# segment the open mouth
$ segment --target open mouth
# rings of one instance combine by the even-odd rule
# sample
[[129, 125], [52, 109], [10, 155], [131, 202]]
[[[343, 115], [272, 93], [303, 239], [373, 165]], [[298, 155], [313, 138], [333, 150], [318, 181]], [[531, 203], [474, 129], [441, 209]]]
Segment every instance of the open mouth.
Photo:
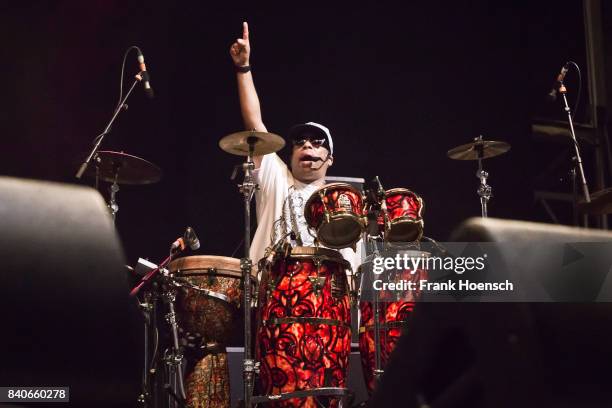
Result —
[[319, 157], [312, 155], [308, 154], [304, 154], [300, 156], [299, 161], [302, 162], [312, 162], [319, 161], [320, 159]]

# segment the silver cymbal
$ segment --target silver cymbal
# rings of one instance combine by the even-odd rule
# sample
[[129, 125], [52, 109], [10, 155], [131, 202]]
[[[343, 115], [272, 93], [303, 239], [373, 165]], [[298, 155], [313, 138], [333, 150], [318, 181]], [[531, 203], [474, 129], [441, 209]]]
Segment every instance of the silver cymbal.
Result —
[[226, 152], [232, 154], [242, 156], [248, 156], [249, 150], [249, 141], [253, 143], [253, 156], [259, 156], [276, 152], [283, 148], [285, 145], [285, 140], [280, 136], [272, 133], [252, 131], [243, 131], [241, 132], [233, 133], [223, 137], [219, 142], [219, 147]]
[[477, 140], [473, 142], [455, 147], [447, 152], [448, 157], [455, 160], [474, 160], [491, 158], [502, 154], [510, 150], [510, 144], [500, 141]]
[[98, 179], [111, 183], [116, 182], [123, 185], [138, 185], [151, 184], [157, 182], [161, 179], [162, 173], [161, 169], [153, 163], [139, 157], [122, 152], [106, 151], [98, 151], [95, 157], [93, 165], [89, 167], [86, 175], [90, 178], [100, 177]]

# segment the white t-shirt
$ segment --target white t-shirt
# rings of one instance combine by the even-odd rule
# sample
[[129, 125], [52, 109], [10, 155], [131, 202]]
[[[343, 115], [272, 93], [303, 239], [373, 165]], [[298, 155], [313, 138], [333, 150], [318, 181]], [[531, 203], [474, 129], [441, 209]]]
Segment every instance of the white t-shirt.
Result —
[[[314, 191], [323, 185], [323, 181], [306, 184], [294, 179], [293, 175], [286, 165], [276, 153], [263, 156], [260, 168], [254, 171], [255, 179], [259, 186], [259, 190], [255, 193], [258, 225], [250, 249], [250, 257], [254, 265], [264, 256], [265, 249], [282, 238], [284, 234], [290, 231], [294, 231], [296, 235], [296, 241], [291, 242], [295, 245], [312, 246], [314, 242], [314, 237], [308, 229], [304, 214], [304, 205]], [[352, 248], [346, 248], [339, 250], [343, 257], [351, 263], [352, 269], [356, 271], [361, 262], [361, 240], [357, 245], [356, 253]]]

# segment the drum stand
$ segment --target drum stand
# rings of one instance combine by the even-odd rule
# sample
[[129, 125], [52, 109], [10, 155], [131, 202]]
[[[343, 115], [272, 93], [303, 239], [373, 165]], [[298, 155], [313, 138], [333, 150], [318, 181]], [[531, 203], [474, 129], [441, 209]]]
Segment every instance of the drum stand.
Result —
[[150, 376], [154, 374], [155, 370], [150, 361], [150, 339], [151, 333], [157, 330], [155, 317], [156, 309], [157, 297], [153, 295], [152, 290], [144, 290], [143, 301], [138, 303], [143, 315], [144, 325], [144, 359], [142, 385], [142, 392], [138, 398], [140, 405], [144, 407], [149, 407], [150, 405], [153, 392], [150, 381]]
[[[382, 367], [381, 359], [380, 328], [380, 308], [379, 295], [377, 290], [373, 290], [373, 299], [374, 339], [375, 348], [374, 353], [374, 368], [373, 375], [377, 383], [384, 371]], [[373, 181], [376, 185], [376, 189], [372, 198], [379, 203], [379, 208], [375, 208], [369, 211], [373, 213], [371, 217], [368, 213], [369, 219], [375, 223], [379, 216], [382, 215], [385, 225], [390, 222], [389, 219], [386, 204], [385, 195], [385, 191], [378, 176], [375, 176]], [[378, 248], [377, 243], [374, 236], [368, 230], [367, 239], [372, 247], [373, 255], [376, 257], [380, 256], [380, 252]]]
[[[174, 304], [176, 297], [176, 290], [172, 285], [171, 279], [168, 275], [169, 273], [166, 267], [178, 253], [171, 251], [170, 255], [155, 268], [149, 271], [131, 291], [130, 295], [135, 296], [143, 287], [157, 276], [162, 289], [161, 296], [168, 309], [165, 319], [171, 328], [172, 348], [165, 351], [163, 359], [166, 365], [166, 376], [168, 383], [164, 384], [164, 390], [168, 395], [167, 408], [185, 407], [186, 394], [184, 386], [183, 370], [184, 362], [182, 351], [179, 343], [178, 326]], [[149, 379], [149, 375], [155, 374], [155, 367], [149, 365], [149, 338], [151, 326], [157, 331], [155, 307], [158, 296], [157, 291], [147, 288], [144, 297], [144, 303], [140, 303], [145, 320], [145, 361], [143, 379], [143, 391], [138, 400], [143, 406], [147, 407], [153, 393]], [[156, 339], [153, 362], [156, 358], [157, 341]]]
[[169, 282], [164, 282], [162, 285], [163, 290], [162, 297], [168, 308], [168, 312], [165, 316], [167, 323], [170, 325], [172, 337], [172, 349], [164, 354], [164, 358], [168, 375], [169, 383], [164, 386], [169, 395], [168, 402], [168, 407], [183, 407], [186, 399], [186, 394], [184, 386], [183, 369], [183, 357], [179, 343], [178, 332], [178, 327], [174, 305], [176, 294], [176, 290], [170, 287]]
[[256, 168], [253, 159], [254, 146], [258, 139], [254, 136], [250, 136], [246, 139], [249, 146], [248, 156], [246, 162], [241, 166], [244, 173], [244, 178], [243, 183], [239, 185], [239, 189], [243, 196], [244, 202], [244, 218], [245, 224], [244, 247], [244, 256], [240, 262], [242, 275], [243, 293], [244, 327], [244, 344], [243, 375], [244, 407], [250, 408], [253, 392], [255, 374], [258, 368], [253, 357], [251, 342], [252, 338], [251, 315], [251, 282], [252, 262], [250, 258], [251, 234], [250, 228], [251, 224], [251, 217], [250, 204], [254, 194], [258, 187], [254, 180], [252, 172]]
[[[379, 382], [380, 378], [384, 371], [382, 367], [381, 358], [380, 320], [380, 308], [379, 295], [377, 289], [373, 291], [373, 301], [374, 335], [374, 342], [375, 346], [374, 355], [374, 369], [373, 371], [374, 377], [377, 383]], [[373, 248], [373, 253], [375, 257], [380, 256], [376, 241], [368, 234], [368, 241], [369, 239]]]

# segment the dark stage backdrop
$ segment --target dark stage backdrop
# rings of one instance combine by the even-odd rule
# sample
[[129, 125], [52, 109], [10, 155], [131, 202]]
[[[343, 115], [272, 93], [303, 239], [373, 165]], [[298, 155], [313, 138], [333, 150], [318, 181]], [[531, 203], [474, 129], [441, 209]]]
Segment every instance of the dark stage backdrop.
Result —
[[[117, 226], [131, 264], [140, 256], [158, 260], [165, 256], [171, 242], [189, 225], [194, 226], [203, 244], [199, 254], [233, 255], [243, 232], [242, 199], [229, 175], [240, 159], [220, 151], [217, 142], [223, 135], [243, 129], [228, 48], [241, 31], [241, 21], [248, 20], [251, 30], [252, 66], [267, 129], [283, 135], [293, 123], [317, 120], [330, 128], [338, 151], [330, 175], [372, 178], [378, 174], [386, 187], [410, 187], [426, 201], [425, 234], [443, 240], [462, 219], [479, 214], [475, 163], [448, 160], [446, 151], [481, 134], [487, 139], [511, 142], [511, 152], [486, 162], [494, 195], [490, 208], [490, 216], [548, 221], [533, 201], [532, 178], [549, 160], [533, 153], [538, 145], [532, 141], [530, 126], [533, 115], [564, 119], [560, 105], [546, 106], [544, 99], [558, 70], [568, 58], [580, 63], [586, 76], [581, 1], [529, 1], [405, 2], [381, 5], [350, 3], [318, 6], [189, 2], [98, 1], [17, 2], [2, 6], [3, 85], [0, 112], [2, 116], [2, 174], [75, 183], [74, 175], [93, 138], [103, 129], [117, 101], [122, 53], [130, 44], [142, 47], [157, 96], [149, 101], [138, 88], [101, 148], [138, 155], [159, 165], [165, 173], [160, 184], [120, 188]], [[137, 68], [133, 53], [126, 64], [127, 83]], [[568, 76], [568, 84], [575, 93], [575, 76]], [[577, 118], [585, 121], [584, 104]], [[570, 189], [553, 180], [559, 190]]]

